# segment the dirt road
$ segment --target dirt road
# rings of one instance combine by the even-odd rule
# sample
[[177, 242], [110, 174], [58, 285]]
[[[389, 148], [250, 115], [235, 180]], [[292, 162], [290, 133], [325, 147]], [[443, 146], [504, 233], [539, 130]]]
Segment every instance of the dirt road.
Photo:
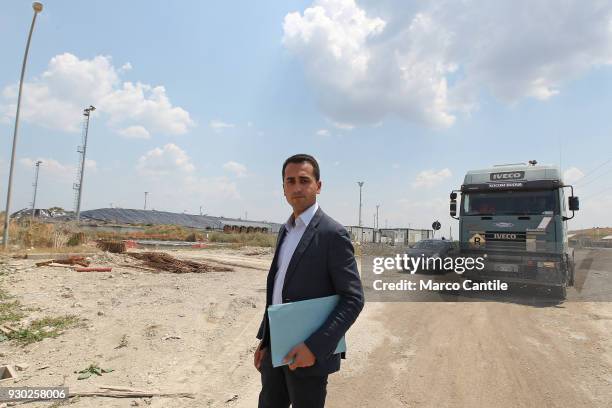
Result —
[[[260, 378], [252, 366], [252, 353], [257, 342], [254, 336], [262, 314], [266, 271], [252, 267], [270, 261], [270, 254], [251, 256], [236, 251], [225, 254], [236, 265], [242, 259], [251, 266], [230, 272], [183, 275], [158, 274], [117, 267], [112, 274], [79, 274], [60, 268], [33, 268], [29, 261], [13, 261], [4, 287], [29, 307], [41, 307], [40, 314], [76, 313], [87, 319], [87, 327], [72, 329], [55, 339], [48, 339], [23, 348], [1, 343], [0, 362], [31, 364], [15, 385], [67, 385], [73, 390], [93, 389], [102, 384], [177, 392], [194, 392], [196, 399], [160, 398], [133, 400], [146, 407], [255, 407]], [[340, 373], [330, 376], [328, 407], [608, 407], [612, 405], [612, 302], [574, 302], [570, 300], [559, 304], [494, 300], [479, 302], [417, 302], [369, 303], [347, 337], [349, 353]], [[581, 287], [607, 294], [612, 286], [612, 251], [580, 252]], [[73, 371], [95, 360], [102, 366], [110, 366], [116, 370], [104, 376], [78, 381]], [[82, 398], [69, 406], [80, 407], [128, 407], [134, 401], [105, 398]], [[194, 251], [177, 251], [172, 254], [186, 258], [215, 259], [224, 254], [220, 251], [203, 256]], [[125, 347], [117, 348], [124, 334], [128, 340]], [[48, 402], [29, 406], [50, 406]], [[52, 367], [38, 370], [48, 363]]]

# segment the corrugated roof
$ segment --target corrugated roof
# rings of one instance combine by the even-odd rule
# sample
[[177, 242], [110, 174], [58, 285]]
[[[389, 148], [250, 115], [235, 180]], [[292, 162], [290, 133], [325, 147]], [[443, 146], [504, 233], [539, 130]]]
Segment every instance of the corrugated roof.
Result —
[[89, 210], [81, 212], [81, 218], [96, 221], [100, 221], [127, 224], [178, 225], [191, 228], [206, 229], [223, 229], [224, 226], [238, 226], [266, 228], [271, 231], [277, 231], [281, 224], [243, 220], [239, 220], [202, 215], [176, 213], [152, 210], [146, 210], [115, 208], [105, 208], [101, 209]]

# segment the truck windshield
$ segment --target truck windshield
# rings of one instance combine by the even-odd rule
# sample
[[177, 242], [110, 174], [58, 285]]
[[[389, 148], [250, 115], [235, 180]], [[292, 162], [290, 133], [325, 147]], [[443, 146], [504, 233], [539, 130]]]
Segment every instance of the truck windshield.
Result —
[[463, 215], [523, 215], [558, 214], [558, 193], [555, 189], [549, 191], [509, 191], [474, 193], [469, 193], [463, 194], [462, 200], [462, 207]]

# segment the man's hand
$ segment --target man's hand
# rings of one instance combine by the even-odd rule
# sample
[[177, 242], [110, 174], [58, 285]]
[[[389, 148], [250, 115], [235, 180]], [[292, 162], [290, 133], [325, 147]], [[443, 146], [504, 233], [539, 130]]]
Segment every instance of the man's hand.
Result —
[[255, 352], [254, 357], [254, 364], [255, 368], [259, 371], [261, 371], [261, 364], [267, 350], [264, 346], [262, 349], [262, 343], [260, 342]]
[[296, 346], [287, 354], [283, 360], [284, 364], [293, 361], [289, 366], [290, 371], [300, 367], [309, 367], [315, 364], [316, 358], [314, 354], [310, 350], [304, 343], [300, 343], [300, 344]]

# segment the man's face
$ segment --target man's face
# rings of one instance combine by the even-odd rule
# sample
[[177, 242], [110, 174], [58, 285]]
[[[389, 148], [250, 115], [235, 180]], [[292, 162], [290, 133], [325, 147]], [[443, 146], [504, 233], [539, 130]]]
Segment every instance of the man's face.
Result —
[[316, 202], [316, 195], [320, 193], [321, 186], [321, 182], [315, 179], [313, 166], [308, 162], [290, 163], [285, 167], [283, 186], [284, 194], [288, 202], [292, 207], [294, 211], [298, 215]]

